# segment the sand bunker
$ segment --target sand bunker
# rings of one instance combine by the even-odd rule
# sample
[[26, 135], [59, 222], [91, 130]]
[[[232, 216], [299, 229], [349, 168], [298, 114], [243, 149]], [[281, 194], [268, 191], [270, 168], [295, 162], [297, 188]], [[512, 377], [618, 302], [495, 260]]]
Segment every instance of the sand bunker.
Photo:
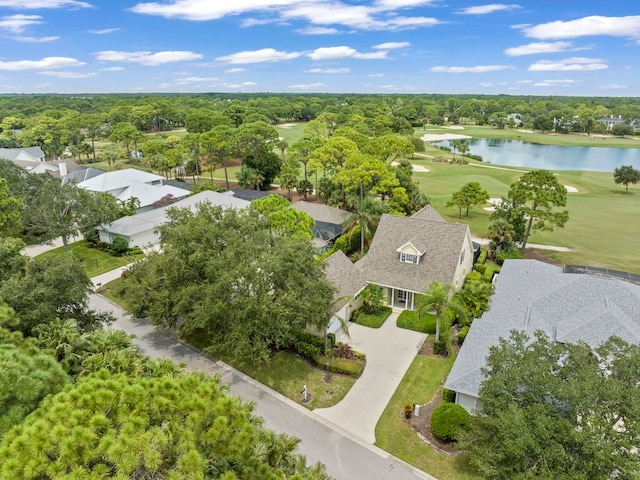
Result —
[[567, 185], [564, 185], [568, 193], [577, 193], [579, 190], [575, 187]]
[[445, 134], [426, 134], [421, 137], [422, 140], [426, 142], [436, 142], [450, 140], [460, 140], [473, 138], [470, 136], [459, 134], [451, 134], [447, 133]]
[[[416, 172], [428, 173], [430, 170], [420, 165], [418, 165], [412, 164], [411, 166], [413, 171]], [[397, 166], [400, 164], [397, 162], [392, 162], [391, 165], [393, 166]]]
[[484, 207], [483, 209], [490, 212], [494, 212], [495, 210], [495, 206], [499, 205], [503, 202], [501, 198], [493, 197], [488, 200], [488, 203], [490, 203], [493, 205], [489, 207]]
[[291, 128], [296, 125], [295, 124], [289, 123], [286, 124], [282, 124], [278, 125], [278, 127], [283, 128], [287, 128], [287, 129]]

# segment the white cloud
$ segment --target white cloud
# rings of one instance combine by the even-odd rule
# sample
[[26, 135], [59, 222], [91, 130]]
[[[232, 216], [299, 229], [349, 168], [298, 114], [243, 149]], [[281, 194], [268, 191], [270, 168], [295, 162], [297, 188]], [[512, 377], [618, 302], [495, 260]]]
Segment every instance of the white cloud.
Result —
[[298, 33], [306, 35], [330, 35], [339, 33], [339, 30], [335, 28], [323, 27], [309, 27], [296, 30]]
[[336, 47], [324, 47], [318, 48], [311, 52], [307, 56], [316, 61], [341, 59], [345, 58], [362, 59], [383, 59], [387, 58], [387, 51], [380, 50], [380, 51], [366, 53], [362, 53], [348, 46], [338, 46]]
[[131, 10], [136, 13], [161, 16], [169, 18], [175, 17], [190, 20], [200, 21], [220, 19], [228, 15], [236, 15], [249, 12], [266, 11], [299, 3], [300, 0], [237, 0], [231, 1], [193, 0], [169, 0], [168, 3], [153, 2], [136, 4]]
[[126, 69], [123, 67], [119, 66], [115, 66], [113, 67], [109, 67], [101, 69], [101, 71], [110, 72], [116, 72], [123, 71]]
[[586, 58], [580, 57], [574, 57], [560, 60], [542, 60], [530, 65], [528, 68], [529, 71], [588, 71], [603, 70], [608, 68], [608, 65], [604, 64], [601, 59]]
[[188, 51], [163, 51], [154, 53], [146, 51], [131, 52], [115, 51], [102, 51], [95, 54], [98, 61], [137, 63], [144, 65], [149, 65], [154, 66], [171, 63], [179, 62], [190, 61], [202, 58], [201, 54]]
[[88, 30], [88, 32], [94, 34], [98, 35], [102, 35], [112, 33], [121, 30], [121, 28], [107, 28], [103, 29], [93, 30]]
[[409, 42], [388, 42], [384, 43], [373, 46], [374, 49], [381, 49], [385, 50], [396, 49], [407, 47], [411, 45]]
[[231, 74], [240, 73], [248, 71], [247, 69], [243, 68], [232, 68], [224, 71], [224, 73]]
[[487, 4], [483, 5], [468, 7], [457, 12], [461, 14], [472, 15], [482, 15], [489, 14], [500, 11], [510, 11], [522, 8], [516, 4]]
[[23, 32], [27, 27], [44, 23], [41, 16], [35, 15], [15, 14], [17, 15], [6, 16], [0, 17], [0, 29], [19, 34]]
[[535, 54], [550, 53], [561, 52], [569, 50], [574, 50], [572, 43], [568, 42], [559, 41], [557, 42], [537, 42], [515, 47], [507, 48], [504, 52], [505, 55], [510, 56], [519, 56]]
[[563, 79], [557, 79], [553, 80], [544, 80], [540, 82], [534, 83], [533, 82], [533, 86], [539, 87], [562, 86], [570, 86], [574, 84], [576, 80], [567, 79], [561, 80]]
[[91, 4], [85, 2], [72, 0], [0, 0], [0, 7], [4, 7], [18, 9], [52, 9], [68, 7], [73, 8], [92, 8]]
[[219, 78], [215, 77], [203, 77], [192, 76], [176, 79], [175, 84], [178, 85], [183, 85], [195, 83], [205, 83], [216, 82], [220, 80]]
[[619, 37], [640, 39], [640, 16], [609, 17], [603, 16], [589, 16], [578, 19], [569, 21], [556, 21], [530, 26], [522, 26], [521, 28], [524, 34], [528, 37], [540, 39], [552, 39], [575, 38], [600, 35]]
[[459, 67], [437, 66], [430, 69], [431, 72], [440, 73], [482, 73], [512, 69], [515, 67], [508, 65], [478, 65], [480, 66], [464, 67]]
[[96, 73], [85, 73], [65, 71], [42, 71], [37, 74], [60, 78], [69, 79], [79, 79], [90, 78], [96, 76]]
[[383, 73], [371, 73], [373, 74], [369, 74], [368, 77], [375, 78], [385, 77]]
[[45, 43], [57, 40], [61, 37], [57, 36], [37, 37], [27, 36], [18, 36], [12, 39], [19, 42], [34, 43]]
[[316, 83], [307, 84], [303, 84], [289, 85], [288, 88], [295, 89], [305, 89], [303, 90], [317, 89], [326, 86], [326, 85], [320, 82], [316, 82]]
[[309, 73], [331, 74], [342, 74], [349, 73], [351, 72], [350, 68], [329, 68], [325, 69], [319, 68], [316, 68], [308, 70]]
[[263, 49], [252, 51], [244, 51], [229, 55], [218, 57], [216, 59], [217, 61], [231, 64], [247, 64], [284, 61], [294, 59], [299, 57], [303, 54], [299, 52], [290, 52], [278, 51], [272, 48]]
[[27, 60], [5, 61], [0, 61], [0, 70], [7, 71], [39, 70], [44, 70], [75, 67], [85, 65], [85, 63], [73, 58], [65, 57], [46, 57], [41, 60]]
[[264, 19], [248, 18], [243, 20], [242, 19], [241, 26], [246, 28], [255, 26], [264, 25], [275, 23], [276, 19]]
[[253, 86], [257, 85], [257, 83], [248, 81], [242, 83], [236, 84], [224, 83], [223, 86], [227, 88], [236, 89]]
[[442, 22], [434, 18], [420, 17], [403, 17], [396, 15], [399, 9], [415, 8], [433, 3], [433, 0], [379, 0], [371, 5], [352, 5], [336, 0], [236, 0], [232, 2], [205, 0], [169, 0], [165, 3], [155, 2], [145, 2], [136, 4], [131, 10], [136, 13], [198, 21], [214, 20], [230, 15], [257, 13], [268, 15], [272, 18], [246, 19], [242, 22], [243, 26], [248, 26], [295, 19], [306, 21], [316, 26], [340, 25], [358, 29], [371, 30], [391, 30], [435, 25]]
[[598, 88], [605, 89], [627, 89], [628, 87], [627, 85], [614, 83], [609, 83], [611, 84], [606, 84], [598, 85]]

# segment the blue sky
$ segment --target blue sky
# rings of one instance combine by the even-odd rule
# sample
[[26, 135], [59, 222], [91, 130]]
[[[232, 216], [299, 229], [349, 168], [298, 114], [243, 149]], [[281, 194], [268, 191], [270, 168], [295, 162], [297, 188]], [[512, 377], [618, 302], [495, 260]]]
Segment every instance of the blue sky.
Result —
[[617, 96], [640, 96], [640, 7], [637, 0], [525, 0], [514, 3], [485, 3], [481, 1], [435, 0], [159, 0], [153, 1], [101, 0], [0, 0], [0, 93], [221, 92], [374, 93], [440, 93]]

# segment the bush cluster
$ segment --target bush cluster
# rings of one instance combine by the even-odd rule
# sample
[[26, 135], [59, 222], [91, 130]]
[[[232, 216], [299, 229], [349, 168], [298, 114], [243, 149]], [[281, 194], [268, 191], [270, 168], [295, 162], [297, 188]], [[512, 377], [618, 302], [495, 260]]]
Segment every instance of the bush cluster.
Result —
[[515, 248], [508, 248], [510, 249], [501, 250], [496, 256], [496, 263], [501, 266], [505, 260], [510, 259], [522, 259], [523, 257], [522, 253], [519, 249]]
[[453, 403], [444, 403], [435, 409], [431, 417], [430, 426], [432, 433], [441, 440], [448, 442], [456, 442], [460, 433], [467, 425], [471, 416], [464, 408], [457, 404]]
[[489, 265], [486, 269], [484, 275], [484, 280], [488, 282], [491, 282], [495, 273], [499, 273], [501, 269], [502, 268], [498, 265]]
[[446, 403], [454, 403], [455, 401], [455, 391], [445, 388], [443, 388], [442, 393], [442, 401]]
[[442, 340], [438, 340], [440, 341], [434, 341], [433, 346], [433, 352], [434, 354], [443, 355], [446, 353], [446, 342]]

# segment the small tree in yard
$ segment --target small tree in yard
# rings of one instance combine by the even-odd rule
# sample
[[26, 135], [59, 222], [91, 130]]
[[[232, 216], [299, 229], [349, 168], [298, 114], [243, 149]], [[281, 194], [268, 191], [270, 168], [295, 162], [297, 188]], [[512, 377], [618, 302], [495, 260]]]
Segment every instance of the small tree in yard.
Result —
[[640, 171], [636, 169], [630, 165], [624, 165], [620, 167], [617, 167], [614, 171], [614, 180], [616, 184], [623, 184], [625, 187], [625, 191], [628, 193], [629, 184], [635, 184], [640, 182]]
[[488, 201], [489, 197], [487, 190], [483, 189], [478, 182], [469, 182], [462, 187], [459, 191], [454, 193], [451, 200], [447, 204], [447, 206], [455, 206], [459, 208], [459, 218], [462, 218], [462, 209], [466, 207], [466, 216], [469, 217], [469, 210], [472, 205], [482, 204]]
[[383, 291], [379, 286], [370, 284], [360, 293], [360, 297], [363, 303], [362, 308], [363, 311], [368, 314], [373, 314], [382, 307], [383, 303]]

